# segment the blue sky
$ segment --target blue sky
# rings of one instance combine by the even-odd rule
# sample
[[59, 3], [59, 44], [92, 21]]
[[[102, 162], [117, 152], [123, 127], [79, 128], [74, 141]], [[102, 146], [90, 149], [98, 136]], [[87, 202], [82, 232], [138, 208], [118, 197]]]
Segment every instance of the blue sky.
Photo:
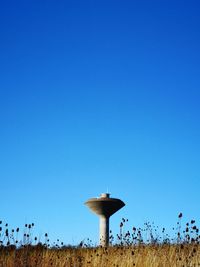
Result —
[[119, 197], [126, 203], [125, 207], [111, 218], [111, 228], [117, 233], [122, 216], [129, 219], [129, 226], [141, 226], [146, 221], [154, 221], [156, 225], [172, 228], [176, 222], [178, 213], [182, 211], [186, 220], [195, 218], [200, 221], [199, 208], [200, 162], [200, 120], [200, 54], [199, 50], [200, 44], [200, 5], [198, 1], [82, 1], [0, 1], [0, 16], [0, 145], [1, 219], [13, 226], [22, 226], [27, 222], [35, 222], [37, 234], [48, 232], [51, 239], [61, 238], [66, 243], [77, 243], [84, 238], [90, 237], [95, 243], [98, 237], [98, 218], [87, 210], [83, 203], [87, 199], [109, 190], [113, 197]]

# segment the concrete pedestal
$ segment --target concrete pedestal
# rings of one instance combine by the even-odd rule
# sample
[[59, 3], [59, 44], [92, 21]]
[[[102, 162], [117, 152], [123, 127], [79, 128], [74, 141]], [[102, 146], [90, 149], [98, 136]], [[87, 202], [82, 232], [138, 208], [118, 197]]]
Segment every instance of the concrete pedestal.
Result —
[[100, 236], [100, 245], [104, 247], [109, 245], [109, 216], [108, 218], [102, 215], [100, 217], [100, 226], [99, 224], [100, 230], [99, 228]]

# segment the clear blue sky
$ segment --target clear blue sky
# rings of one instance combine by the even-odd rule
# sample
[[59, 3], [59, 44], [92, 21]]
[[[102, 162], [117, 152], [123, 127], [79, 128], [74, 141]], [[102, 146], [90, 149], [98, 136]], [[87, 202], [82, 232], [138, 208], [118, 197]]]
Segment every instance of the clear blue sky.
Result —
[[1, 1], [0, 8], [0, 167], [1, 200], [0, 218], [13, 226], [22, 226], [27, 222], [34, 222], [38, 233], [48, 232], [51, 239], [61, 238], [66, 243], [75, 243], [86, 237], [97, 240], [98, 234], [98, 218], [90, 212], [82, 203], [87, 199], [109, 190], [113, 197], [120, 197], [127, 205], [111, 219], [111, 228], [117, 233], [119, 223], [122, 217], [128, 218], [130, 226], [141, 226], [146, 220], [153, 221], [160, 226], [172, 227], [176, 222], [177, 214], [182, 211], [186, 219], [194, 218], [200, 221], [199, 203], [200, 199], [200, 102], [200, 1], [149, 0], [133, 1], [104, 0], [98, 1], [54, 1], [20, 0], [18, 1]]

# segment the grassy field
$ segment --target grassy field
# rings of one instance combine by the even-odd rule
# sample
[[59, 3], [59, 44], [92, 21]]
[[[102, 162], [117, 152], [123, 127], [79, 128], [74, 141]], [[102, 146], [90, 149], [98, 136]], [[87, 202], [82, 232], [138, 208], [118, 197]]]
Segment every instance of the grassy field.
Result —
[[19, 228], [9, 230], [8, 224], [3, 224], [0, 220], [0, 267], [47, 267], [51, 266], [56, 267], [84, 267], [88, 266], [95, 267], [107, 267], [111, 266], [126, 267], [132, 266], [143, 267], [171, 267], [175, 266], [179, 267], [195, 267], [200, 266], [200, 240], [199, 229], [196, 225], [194, 219], [186, 223], [182, 230], [181, 224], [182, 214], [179, 214], [178, 222], [175, 228], [176, 232], [174, 237], [170, 239], [169, 235], [166, 234], [163, 227], [162, 233], [158, 236], [157, 229], [148, 223], [145, 224], [145, 229], [137, 228], [133, 227], [130, 231], [125, 232], [122, 230], [127, 220], [123, 219], [120, 225], [119, 233], [115, 240], [110, 233], [110, 239], [111, 245], [105, 248], [92, 246], [91, 243], [85, 244], [82, 241], [77, 247], [66, 246], [60, 241], [51, 244], [46, 233], [42, 242], [32, 235], [32, 229], [35, 224], [26, 224], [23, 230], [23, 234], [21, 239], [19, 238], [20, 234]]
[[109, 267], [109, 266], [128, 267], [134, 266], [141, 267], [165, 267], [178, 266], [183, 267], [196, 266], [200, 266], [200, 247], [197, 245], [187, 244], [189, 245], [146, 245], [113, 247], [105, 248], [72, 248], [52, 249], [41, 246], [27, 246], [20, 249], [16, 249], [12, 247], [1, 248], [0, 255], [0, 267], [47, 267], [51, 266], [58, 267], [77, 267], [96, 266]]

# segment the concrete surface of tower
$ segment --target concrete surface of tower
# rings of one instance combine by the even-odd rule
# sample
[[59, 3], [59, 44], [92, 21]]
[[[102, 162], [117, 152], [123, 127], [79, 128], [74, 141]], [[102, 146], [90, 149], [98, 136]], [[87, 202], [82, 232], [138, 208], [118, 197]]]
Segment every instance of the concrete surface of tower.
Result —
[[111, 216], [125, 205], [125, 203], [119, 199], [114, 198], [110, 198], [110, 194], [108, 193], [102, 193], [99, 198], [92, 198], [86, 201], [85, 204], [86, 205], [96, 214], [100, 217], [100, 226], [99, 224], [100, 230], [99, 228], [100, 236], [100, 245], [103, 246], [108, 246], [109, 244], [109, 220], [110, 216]]

